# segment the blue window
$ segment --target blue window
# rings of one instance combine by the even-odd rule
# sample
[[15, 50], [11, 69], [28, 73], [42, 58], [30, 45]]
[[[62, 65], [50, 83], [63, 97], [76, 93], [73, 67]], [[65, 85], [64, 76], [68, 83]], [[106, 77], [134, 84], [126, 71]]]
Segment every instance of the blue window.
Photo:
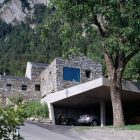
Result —
[[63, 80], [71, 81], [75, 81], [80, 82], [80, 69], [76, 68], [64, 67], [63, 70]]

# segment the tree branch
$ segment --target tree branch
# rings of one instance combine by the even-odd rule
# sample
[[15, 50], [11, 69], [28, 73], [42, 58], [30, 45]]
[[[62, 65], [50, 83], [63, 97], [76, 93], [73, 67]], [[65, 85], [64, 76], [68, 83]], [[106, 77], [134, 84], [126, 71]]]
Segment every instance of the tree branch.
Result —
[[105, 29], [104, 28], [103, 26], [102, 28], [102, 24], [104, 23], [100, 23], [98, 19], [98, 16], [96, 14], [94, 18], [94, 23], [98, 28], [100, 32], [102, 37], [106, 37], [107, 33]]
[[105, 58], [107, 61], [106, 63], [108, 63], [107, 66], [109, 63], [110, 69], [111, 70], [115, 69], [114, 68], [113, 59], [111, 55], [110, 55], [104, 45]]
[[125, 61], [126, 65], [130, 59], [139, 52], [140, 52], [140, 49], [137, 49], [131, 52], [131, 53], [126, 56], [126, 63]]
[[117, 49], [116, 54], [116, 56], [114, 62], [115, 70], [118, 66], [118, 57], [119, 51]]

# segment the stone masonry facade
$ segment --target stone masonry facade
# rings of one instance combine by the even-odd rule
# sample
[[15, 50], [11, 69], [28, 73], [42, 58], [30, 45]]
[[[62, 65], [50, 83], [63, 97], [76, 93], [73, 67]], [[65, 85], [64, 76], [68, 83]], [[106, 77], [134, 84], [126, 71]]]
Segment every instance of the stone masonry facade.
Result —
[[[69, 58], [65, 60], [61, 58], [56, 58], [41, 74], [41, 91], [42, 97], [54, 92], [58, 91], [83, 83], [96, 79], [102, 77], [102, 65], [86, 57], [81, 55], [82, 56], [69, 57]], [[65, 67], [70, 68], [75, 68], [80, 70], [80, 81], [77, 82], [77, 81], [64, 80], [63, 78], [64, 74], [64, 70], [63, 70]]]
[[49, 65], [46, 64], [36, 63], [32, 62], [28, 62], [27, 65], [26, 70], [25, 77], [18, 76], [0, 75], [0, 105], [1, 103], [4, 107], [7, 99], [11, 97], [20, 96], [24, 98], [24, 99], [28, 101], [29, 100], [40, 100], [41, 96], [40, 87], [40, 75], [43, 70]]
[[[32, 62], [28, 62], [27, 65], [26, 70], [25, 77], [13, 76], [4, 75], [0, 75], [0, 103], [4, 104], [3, 103], [6, 98], [7, 98], [19, 95], [23, 97], [26, 100], [39, 100], [43, 97], [47, 95], [67, 88], [96, 79], [102, 77], [102, 65], [82, 55], [78, 56], [69, 57], [69, 58], [65, 60], [61, 58], [57, 58], [53, 60], [51, 64], [45, 64]], [[67, 68], [67, 69], [71, 68], [75, 70], [78, 70], [79, 77], [79, 81], [73, 80], [65, 80], [64, 77], [64, 69]], [[72, 74], [67, 75], [70, 77], [71, 75]]]

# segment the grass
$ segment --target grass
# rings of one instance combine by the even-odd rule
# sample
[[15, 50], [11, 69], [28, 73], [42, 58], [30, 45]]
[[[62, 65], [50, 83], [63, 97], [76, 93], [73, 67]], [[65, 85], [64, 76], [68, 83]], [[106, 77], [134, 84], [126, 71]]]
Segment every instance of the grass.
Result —
[[138, 125], [127, 125], [124, 127], [115, 127], [111, 125], [109, 126], [100, 127], [100, 126], [95, 127], [87, 126], [80, 126], [76, 127], [76, 130], [79, 131], [83, 131], [95, 129], [109, 129], [122, 130], [139, 130], [140, 132], [140, 124], [136, 124]]
[[136, 124], [138, 125], [129, 125], [125, 126], [125, 129], [132, 130], [140, 130], [140, 124]]

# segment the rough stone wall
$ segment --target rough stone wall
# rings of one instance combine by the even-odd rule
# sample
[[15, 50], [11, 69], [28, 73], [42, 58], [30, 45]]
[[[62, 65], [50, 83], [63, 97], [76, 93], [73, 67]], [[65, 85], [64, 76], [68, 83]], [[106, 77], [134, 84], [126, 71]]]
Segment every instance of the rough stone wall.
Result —
[[[41, 77], [41, 91], [42, 97], [51, 93], [62, 90], [66, 88], [68, 88], [85, 82], [90, 81], [94, 79], [100, 78], [102, 75], [102, 65], [98, 63], [97, 63], [90, 59], [86, 57], [81, 55], [82, 56], [76, 57], [70, 57], [69, 59], [65, 60], [61, 58], [57, 58], [42, 72]], [[69, 81], [63, 80], [63, 67], [77, 68], [80, 69], [80, 82], [74, 81]], [[88, 79], [86, 75], [86, 70], [91, 71], [90, 76]]]
[[[57, 77], [57, 91], [67, 88], [83, 83], [102, 77], [102, 65], [86, 57], [81, 55], [82, 56], [70, 57], [70, 58], [66, 60], [60, 59], [62, 58], [57, 59], [56, 63], [57, 75], [56, 73]], [[80, 70], [80, 82], [74, 81], [67, 81], [63, 80], [63, 67], [79, 68]], [[90, 77], [88, 78], [86, 77], [86, 73], [87, 69], [89, 71], [91, 71]]]
[[[0, 76], [0, 95], [4, 97], [13, 97], [18, 95], [22, 96], [25, 100], [39, 100], [41, 97], [41, 95], [40, 91], [36, 91], [35, 89], [35, 85], [37, 84], [40, 85], [40, 81], [36, 80], [38, 81], [32, 81], [27, 78], [23, 77], [7, 76]], [[24, 85], [27, 86], [27, 89], [25, 90], [22, 89], [23, 84]]]
[[25, 72], [25, 77], [29, 78], [31, 80], [35, 80], [39, 78], [41, 73], [42, 73], [43, 69], [44, 71], [48, 65], [48, 64], [39, 63], [31, 62], [27, 62], [26, 73]]
[[47, 1], [45, 0], [27, 0], [27, 1], [30, 5], [29, 4], [30, 8], [30, 9], [29, 11], [28, 7], [23, 7], [21, 1], [22, 0], [10, 0], [6, 2], [8, 3], [4, 3], [4, 0], [0, 0], [0, 7], [1, 5], [0, 12], [0, 19], [4, 20], [5, 22], [9, 24], [10, 23], [14, 24], [15, 21], [21, 22], [19, 21], [24, 21], [27, 16], [33, 13], [34, 7], [37, 4], [42, 4], [46, 5]]
[[[29, 74], [27, 73], [25, 74], [29, 76], [31, 73], [31, 80], [27, 77], [26, 77], [4, 76], [0, 75], [0, 95], [5, 96], [3, 97], [8, 97], [20, 95], [24, 97], [24, 99], [29, 100], [38, 100], [42, 97], [51, 93], [58, 91], [89, 81], [96, 79], [102, 76], [102, 68], [101, 64], [97, 63], [90, 59], [86, 57], [81, 55], [81, 56], [72, 57], [68, 58], [70, 59], [64, 60], [61, 58], [57, 58], [48, 66], [47, 64], [31, 63], [31, 67], [28, 69]], [[80, 82], [74, 81], [69, 81], [63, 80], [63, 67], [77, 68], [80, 69]], [[35, 85], [40, 85], [40, 91], [36, 91]], [[26, 85], [27, 86], [27, 90], [22, 90], [22, 85]], [[88, 77], [87, 78], [86, 71], [90, 71], [90, 76]], [[42, 70], [45, 69], [44, 71]]]
[[32, 80], [36, 80], [39, 76], [40, 78], [40, 75], [45, 68], [35, 67], [33, 67], [32, 70]]
[[23, 12], [22, 9], [21, 1], [19, 0], [13, 0], [9, 1], [6, 5], [5, 3], [2, 8], [0, 10], [0, 18], [4, 20], [6, 23], [10, 23], [14, 21], [15, 20], [19, 21], [23, 21], [25, 19], [26, 15], [27, 14]]
[[2, 94], [0, 94], [0, 108], [1, 106], [5, 107], [6, 105], [6, 97]]
[[54, 61], [42, 72], [41, 77], [41, 91], [42, 97], [50, 93], [56, 92], [57, 91], [56, 87], [57, 89], [56, 84], [56, 59], [54, 59]]

